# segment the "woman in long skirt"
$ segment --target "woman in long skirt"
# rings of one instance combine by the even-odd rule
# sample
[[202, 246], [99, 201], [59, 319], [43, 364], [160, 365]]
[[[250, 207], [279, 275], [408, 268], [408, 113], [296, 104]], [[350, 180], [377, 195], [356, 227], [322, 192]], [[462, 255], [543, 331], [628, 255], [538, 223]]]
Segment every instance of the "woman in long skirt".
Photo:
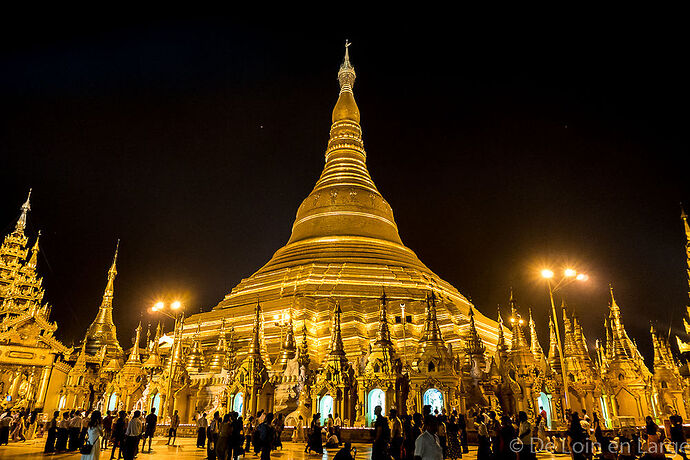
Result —
[[65, 412], [63, 415], [63, 420], [59, 423], [56, 437], [55, 452], [63, 452], [67, 450], [67, 445], [69, 433], [69, 412]]
[[314, 417], [312, 421], [312, 427], [310, 436], [309, 441], [308, 450], [309, 452], [313, 451], [318, 454], [323, 455], [322, 432], [322, 427], [320, 423], [320, 413], [317, 413]]
[[458, 459], [462, 458], [462, 451], [460, 443], [459, 433], [459, 429], [454, 416], [451, 415], [450, 420], [446, 423], [447, 443], [447, 457], [451, 459]]
[[55, 452], [55, 446], [58, 428], [59, 411], [55, 411], [52, 419], [48, 423], [47, 436], [44, 451], [46, 453], [50, 453]]
[[100, 411], [97, 410], [92, 413], [88, 423], [86, 439], [91, 446], [91, 451], [87, 454], [82, 454], [81, 460], [99, 460], [100, 454], [100, 448], [101, 444], [100, 439], [103, 435], [102, 420]]

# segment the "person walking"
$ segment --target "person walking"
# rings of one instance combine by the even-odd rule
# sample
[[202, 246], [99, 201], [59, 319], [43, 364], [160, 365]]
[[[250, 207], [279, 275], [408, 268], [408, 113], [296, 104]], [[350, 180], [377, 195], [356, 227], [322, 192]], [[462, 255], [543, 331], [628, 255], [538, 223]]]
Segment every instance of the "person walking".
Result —
[[390, 448], [390, 454], [394, 460], [402, 460], [403, 451], [402, 453], [404, 439], [403, 432], [402, 422], [398, 416], [398, 413], [396, 409], [391, 409], [389, 413], [389, 418], [391, 435]]
[[518, 415], [518, 437], [520, 440], [519, 460], [533, 460], [532, 433], [532, 427], [528, 419], [526, 412], [520, 411]]
[[375, 437], [372, 447], [371, 460], [388, 460], [391, 432], [387, 418], [382, 415], [382, 407], [378, 404], [373, 411], [376, 418], [374, 425]]
[[123, 455], [124, 460], [133, 460], [136, 454], [140, 437], [142, 433], [141, 411], [136, 410], [133, 415], [132, 419], [129, 422], [125, 434], [124, 450]]
[[118, 455], [118, 459], [123, 456], [123, 449], [126, 436], [127, 425], [126, 416], [127, 415], [125, 411], [120, 411], [118, 415], [118, 419], [114, 423], [111, 438], [113, 446], [110, 459], [113, 460], [115, 454], [115, 450], [119, 448]]
[[257, 428], [259, 440], [261, 446], [260, 453], [260, 460], [270, 460], [270, 454], [275, 437], [275, 431], [272, 425], [273, 417], [273, 413], [267, 413], [264, 420]]
[[[88, 420], [87, 427], [87, 434], [84, 440], [84, 445], [80, 448], [82, 452], [81, 460], [99, 460], [100, 456], [101, 444], [100, 439], [103, 435], [101, 412], [97, 410], [92, 412], [91, 416]], [[91, 447], [88, 453], [83, 452], [88, 448], [89, 444]]]
[[462, 449], [460, 443], [460, 434], [457, 422], [456, 421], [456, 416], [452, 414], [448, 419], [446, 424], [447, 442], [447, 458], [454, 459], [458, 459], [462, 458]]
[[438, 421], [436, 417], [432, 415], [427, 415], [424, 419], [424, 431], [415, 441], [414, 460], [443, 460], [443, 450], [441, 446], [440, 441], [437, 435], [438, 427]]
[[232, 458], [233, 460], [237, 460], [239, 456], [244, 454], [243, 444], [244, 438], [243, 432], [244, 428], [243, 419], [237, 412], [233, 411], [231, 414], [231, 422], [233, 426], [231, 438]]
[[469, 453], [467, 434], [467, 423], [464, 414], [459, 414], [457, 420], [458, 431], [459, 439], [463, 455]]
[[663, 440], [659, 428], [650, 416], [647, 416], [645, 420], [646, 424], [644, 432], [647, 439], [646, 446], [646, 450], [641, 459], [665, 459]]
[[207, 414], [205, 412], [198, 416], [196, 421], [197, 429], [197, 437], [196, 448], [206, 448], [206, 437], [208, 425], [208, 421], [206, 417]]
[[494, 452], [497, 459], [506, 460], [513, 460], [516, 458], [512, 443], [517, 437], [517, 433], [509, 416], [505, 415], [501, 417], [501, 423], [498, 432], [497, 450]]
[[91, 411], [86, 411], [84, 416], [81, 421], [81, 427], [78, 440], [78, 448], [80, 448], [84, 443], [87, 436], [88, 430], [88, 426], [90, 422]]
[[79, 436], [81, 431], [81, 427], [82, 417], [80, 411], [72, 411], [69, 423], [69, 451], [76, 451], [78, 448], [79, 440]]
[[[276, 451], [279, 447], [282, 451], [282, 440], [281, 438], [285, 425], [282, 414], [278, 414], [278, 416], [274, 418], [275, 439], [273, 447]], [[335, 435], [335, 430], [334, 433]]]
[[44, 453], [51, 453], [55, 452], [55, 447], [56, 441], [59, 422], [59, 411], [55, 411], [52, 419], [48, 422], [47, 427], [47, 436], [45, 445], [44, 449]]
[[221, 421], [219, 412], [217, 410], [214, 414], [212, 422], [209, 425], [207, 431], [207, 460], [216, 460], [215, 457], [216, 457], [215, 450], [219, 432], [220, 426]]
[[684, 460], [687, 458], [684, 447], [685, 447], [686, 440], [683, 429], [683, 418], [679, 415], [677, 410], [674, 410], [672, 414], [669, 419], [670, 423], [670, 440], [674, 447], [675, 454], [682, 456]]
[[0, 418], [0, 446], [4, 444], [5, 445], [9, 445], [9, 439], [12, 421], [12, 417], [11, 412], [7, 411]]
[[244, 427], [245, 445], [244, 449], [245, 453], [250, 452], [252, 445], [253, 433], [254, 429], [253, 424], [254, 418], [250, 415], [246, 422]]
[[148, 437], [149, 448], [147, 453], [151, 453], [151, 446], [152, 440], [155, 434], [157, 423], [157, 416], [155, 413], [156, 410], [155, 407], [151, 409], [151, 413], [146, 416], [142, 447], [142, 454], [145, 449], [146, 440]]
[[103, 419], [103, 425], [102, 448], [107, 450], [108, 446], [108, 442], [111, 438], [112, 430], [113, 417], [110, 410], [106, 410], [106, 415]]
[[586, 457], [586, 446], [588, 438], [588, 435], [582, 427], [578, 412], [572, 412], [570, 416], [571, 423], [567, 435], [569, 439], [569, 446], [573, 460], [584, 460]]
[[228, 452], [232, 449], [230, 444], [233, 428], [231, 421], [231, 417], [230, 413], [224, 414], [224, 416], [220, 425], [217, 439], [215, 449], [216, 460], [226, 460], [228, 456]]
[[[177, 430], [179, 426], [180, 422], [180, 418], [178, 414], [178, 410], [175, 410], [171, 418], [170, 423], [170, 427], [168, 431], [168, 440], [166, 445], [170, 445], [174, 446]], [[171, 437], [172, 439], [172, 445], [171, 442]]]
[[312, 418], [311, 429], [311, 433], [309, 437], [309, 441], [307, 447], [308, 452], [314, 451], [316, 454], [323, 455], [323, 448], [322, 439], [321, 435], [322, 429], [320, 422], [320, 413], [318, 413]]
[[481, 416], [475, 418], [475, 426], [477, 430], [478, 440], [477, 460], [488, 460], [491, 456], [491, 443], [488, 429], [484, 417], [480, 415]]
[[59, 453], [63, 452], [67, 450], [68, 438], [69, 436], [70, 424], [69, 420], [70, 414], [69, 412], [64, 412], [63, 416], [63, 420], [59, 422], [56, 438], [55, 451]]

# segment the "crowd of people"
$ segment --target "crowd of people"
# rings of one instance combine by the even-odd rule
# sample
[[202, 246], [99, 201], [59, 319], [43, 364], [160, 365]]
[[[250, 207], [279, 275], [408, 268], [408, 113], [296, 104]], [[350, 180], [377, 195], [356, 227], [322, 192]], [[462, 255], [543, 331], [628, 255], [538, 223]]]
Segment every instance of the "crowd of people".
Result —
[[[568, 430], [547, 433], [547, 413], [541, 408], [533, 424], [524, 411], [512, 416], [500, 415], [491, 410], [481, 409], [469, 413], [467, 418], [453, 410], [449, 415], [444, 410], [432, 412], [431, 406], [424, 406], [422, 413], [400, 416], [394, 408], [384, 417], [381, 405], [374, 409], [374, 428], [371, 460], [458, 460], [468, 453], [468, 419], [476, 430], [478, 443], [477, 460], [536, 460], [536, 453], [540, 451], [571, 455], [573, 460], [591, 460], [595, 455], [602, 460], [662, 459], [667, 452], [677, 454], [686, 460], [683, 420], [676, 411], [670, 418], [669, 436], [648, 416], [644, 428], [624, 427], [614, 431], [602, 429], [602, 424], [596, 412], [590, 418], [586, 411], [567, 413]], [[158, 422], [155, 408], [149, 413], [137, 411], [107, 411], [104, 418], [99, 411], [55, 411], [51, 419], [44, 424], [38, 422], [38, 411], [29, 412], [7, 411], [0, 416], [0, 445], [8, 444], [10, 440], [19, 442], [45, 435], [45, 454], [80, 451], [83, 460], [99, 460], [101, 451], [112, 447], [109, 460], [132, 460], [140, 453], [150, 453]], [[262, 410], [245, 420], [235, 411], [222, 416], [216, 411], [210, 420], [206, 413], [197, 413], [197, 447], [206, 450], [206, 460], [235, 460], [249, 453], [260, 456], [260, 460], [269, 460], [273, 450], [281, 449], [285, 421], [282, 414], [267, 413]], [[291, 438], [294, 443], [305, 443], [305, 452], [323, 456], [324, 447], [339, 449], [334, 460], [353, 460], [356, 451], [348, 442], [341, 442], [342, 419], [335, 413], [324, 418], [317, 412], [307, 426], [302, 416], [298, 417]], [[179, 413], [175, 409], [167, 434], [167, 444], [174, 446], [180, 421]]]
[[36, 434], [39, 425], [37, 419], [38, 411], [36, 410], [30, 412], [26, 411], [10, 411], [3, 412], [0, 416], [0, 445], [7, 445], [10, 440], [15, 441], [24, 441], [33, 439]]
[[[92, 411], [72, 410], [63, 412], [55, 411], [52, 417], [46, 424], [46, 440], [44, 450], [46, 454], [81, 451], [83, 459], [100, 459], [100, 451], [112, 447], [110, 459], [120, 459], [131, 460], [140, 452], [145, 453], [147, 439], [148, 441], [148, 453], [151, 453], [151, 444], [157, 425], [157, 417], [154, 407], [148, 415], [140, 411], [128, 412], [107, 411], [105, 417], [98, 411]], [[143, 443], [140, 451], [139, 442]], [[170, 433], [174, 431], [171, 426]]]

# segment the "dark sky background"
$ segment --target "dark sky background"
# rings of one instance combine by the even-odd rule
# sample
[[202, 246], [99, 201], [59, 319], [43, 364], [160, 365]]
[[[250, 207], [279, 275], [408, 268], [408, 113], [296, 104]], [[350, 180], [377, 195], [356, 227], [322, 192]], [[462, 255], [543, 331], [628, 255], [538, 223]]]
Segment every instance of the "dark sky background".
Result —
[[513, 285], [520, 305], [533, 308], [546, 349], [548, 297], [537, 271], [547, 265], [560, 271], [567, 263], [591, 274], [589, 284], [568, 286], [562, 293], [581, 316], [590, 345], [603, 334], [609, 282], [613, 283], [628, 331], [650, 356], [649, 320], [678, 329], [688, 294], [679, 201], [689, 202], [687, 35], [669, 23], [619, 22], [511, 26], [466, 18], [454, 24], [340, 25], [317, 27], [253, 27], [218, 18], [134, 20], [111, 17], [87, 21], [69, 20], [6, 24], [0, 46], [0, 146], [2, 169], [0, 212], [3, 234], [12, 228], [29, 186], [34, 189], [28, 230], [43, 232], [40, 268], [62, 339], [68, 344], [80, 340], [97, 311], [117, 238], [122, 238], [116, 285], [115, 317], [121, 342], [128, 345], [137, 320], [155, 320], [143, 311], [159, 298], [183, 297], [190, 311], [209, 310], [243, 278], [257, 270], [288, 239], [295, 212], [319, 176], [338, 87], [336, 77], [345, 38], [352, 40], [351, 56], [358, 75], [354, 90], [361, 112], [369, 169], [378, 187], [393, 208], [403, 241], [433, 270], [473, 300], [481, 311], [493, 318]]

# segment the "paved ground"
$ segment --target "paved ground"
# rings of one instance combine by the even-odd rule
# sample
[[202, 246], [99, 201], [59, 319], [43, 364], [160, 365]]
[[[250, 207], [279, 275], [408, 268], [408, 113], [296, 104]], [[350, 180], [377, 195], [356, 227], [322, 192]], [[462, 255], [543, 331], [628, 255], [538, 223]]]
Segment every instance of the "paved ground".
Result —
[[[140, 453], [136, 460], [203, 460], [206, 456], [206, 450], [195, 448], [195, 438], [178, 438], [176, 447], [166, 445], [167, 438], [160, 437], [154, 439], [152, 446], [152, 454]], [[7, 446], [0, 447], [0, 459], [17, 459], [28, 460], [37, 459], [76, 460], [80, 458], [80, 454], [74, 453], [53, 454], [49, 455], [43, 454], [44, 438], [39, 438], [27, 442], [11, 443]], [[304, 453], [304, 445], [288, 442], [284, 442], [284, 450], [272, 453], [272, 460], [332, 460], [338, 449], [324, 449], [324, 454], [321, 458], [315, 454], [308, 455]], [[370, 460], [370, 445], [355, 444], [357, 451], [356, 460]], [[570, 455], [543, 453], [538, 453], [538, 460], [569, 460]], [[476, 460], [476, 447], [470, 445], [470, 453], [464, 455], [464, 459]], [[102, 450], [100, 460], [109, 460], [111, 448], [106, 452]], [[257, 460], [260, 458], [252, 453], [244, 457], [248, 460]]]

